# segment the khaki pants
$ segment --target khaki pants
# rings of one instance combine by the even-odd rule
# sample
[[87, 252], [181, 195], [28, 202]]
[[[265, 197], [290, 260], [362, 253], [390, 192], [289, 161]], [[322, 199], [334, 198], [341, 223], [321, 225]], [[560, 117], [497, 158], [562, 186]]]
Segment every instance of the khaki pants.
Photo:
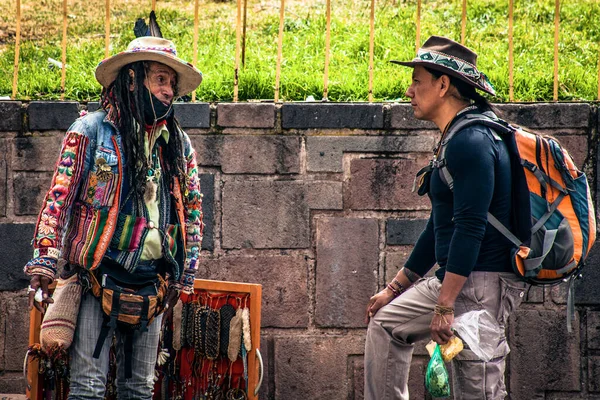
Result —
[[[421, 279], [406, 292], [379, 310], [371, 320], [367, 332], [365, 352], [365, 400], [385, 400], [392, 399], [409, 400], [408, 379], [414, 343], [421, 340], [430, 339], [430, 324], [442, 284], [436, 277]], [[504, 334], [506, 323], [511, 312], [515, 310], [523, 299], [527, 285], [511, 273], [481, 272], [472, 272], [465, 284], [455, 303], [455, 316], [474, 310], [486, 309], [496, 319], [503, 332], [500, 344], [493, 359], [489, 362], [480, 361], [472, 351], [465, 349], [452, 361], [452, 385], [455, 399], [492, 400], [504, 399], [506, 395], [504, 380], [505, 358], [509, 351]]]

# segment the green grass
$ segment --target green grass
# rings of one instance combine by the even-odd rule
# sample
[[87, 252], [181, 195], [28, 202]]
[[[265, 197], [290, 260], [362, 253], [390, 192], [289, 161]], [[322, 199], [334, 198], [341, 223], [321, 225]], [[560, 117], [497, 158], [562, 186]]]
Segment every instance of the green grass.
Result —
[[[303, 100], [309, 95], [322, 99], [325, 50], [325, 0], [287, 0], [286, 7], [280, 99], [288, 101]], [[515, 99], [519, 101], [548, 101], [553, 99], [554, 0], [515, 0], [514, 51], [514, 81]], [[563, 0], [561, 5], [559, 91], [559, 100], [582, 101], [598, 100], [598, 60], [600, 37], [600, 0]], [[47, 57], [61, 60], [62, 0], [22, 0], [23, 32], [20, 53], [18, 99], [60, 99], [61, 70], [48, 66]], [[334, 101], [364, 101], [368, 99], [369, 22], [370, 0], [336, 0], [332, 2], [331, 49], [328, 99]], [[416, 0], [376, 0], [373, 94], [376, 101], [405, 99], [404, 93], [410, 81], [411, 70], [388, 63], [389, 59], [411, 59], [415, 51], [415, 28]], [[197, 91], [197, 101], [232, 101], [233, 95], [236, 3], [200, 0], [200, 22], [197, 66], [204, 74], [204, 81]], [[65, 99], [85, 101], [98, 99], [100, 88], [94, 77], [94, 68], [104, 56], [104, 0], [69, 0], [69, 18]], [[274, 94], [279, 18], [279, 0], [248, 0], [248, 17], [246, 63], [239, 76], [239, 100], [274, 99]], [[468, 0], [466, 44], [479, 54], [478, 67], [487, 74], [498, 92], [497, 101], [508, 101], [508, 0]], [[193, 50], [193, 0], [157, 0], [157, 14], [164, 34], [175, 42], [181, 57], [191, 62]], [[462, 0], [422, 0], [421, 43], [430, 35], [437, 34], [460, 40]], [[10, 96], [12, 92], [16, 0], [3, 0], [0, 5], [0, 96]], [[111, 55], [122, 50], [133, 37], [132, 26], [136, 18], [147, 16], [152, 0], [112, 0]]]

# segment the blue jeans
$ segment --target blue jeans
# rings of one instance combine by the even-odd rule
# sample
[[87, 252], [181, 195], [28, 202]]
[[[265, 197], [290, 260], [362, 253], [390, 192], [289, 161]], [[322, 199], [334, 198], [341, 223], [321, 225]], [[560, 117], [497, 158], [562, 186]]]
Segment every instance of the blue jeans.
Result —
[[[103, 314], [100, 301], [89, 292], [82, 297], [77, 325], [71, 350], [70, 384], [69, 399], [103, 399], [105, 393], [109, 363], [109, 353], [112, 340], [113, 332], [109, 333], [104, 343], [99, 359], [94, 359], [93, 354], [103, 322]], [[125, 368], [124, 346], [125, 336], [118, 331], [114, 332], [116, 336], [117, 379], [116, 382], [118, 399], [152, 399], [154, 383], [154, 373], [162, 318], [162, 314], [155, 318], [149, 326], [147, 332], [135, 331], [133, 339], [132, 368], [132, 377], [125, 380]]]

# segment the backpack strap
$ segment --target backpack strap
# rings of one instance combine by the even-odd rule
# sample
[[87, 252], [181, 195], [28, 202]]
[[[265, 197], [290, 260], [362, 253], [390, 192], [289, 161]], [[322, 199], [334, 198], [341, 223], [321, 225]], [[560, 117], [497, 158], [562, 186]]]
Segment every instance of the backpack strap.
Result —
[[[447, 146], [450, 140], [464, 129], [474, 125], [483, 125], [490, 128], [493, 136], [496, 141], [501, 140], [499, 133], [503, 135], [512, 134], [517, 129], [506, 122], [496, 117], [491, 111], [481, 113], [475, 113], [466, 115], [454, 125], [449, 130], [441, 144], [439, 158], [434, 162], [434, 166], [440, 170], [440, 176], [442, 180], [448, 186], [450, 190], [453, 190], [453, 179], [447, 167], [445, 156]], [[488, 222], [517, 247], [519, 247], [524, 243], [507, 228], [496, 218], [492, 214], [488, 212], [487, 217]]]
[[110, 331], [117, 328], [117, 322], [119, 306], [120, 296], [116, 291], [113, 292], [112, 301], [111, 312], [110, 316], [104, 316], [104, 321], [102, 325], [101, 329], [95, 348], [93, 355], [93, 359], [94, 358], [98, 359], [106, 339]]

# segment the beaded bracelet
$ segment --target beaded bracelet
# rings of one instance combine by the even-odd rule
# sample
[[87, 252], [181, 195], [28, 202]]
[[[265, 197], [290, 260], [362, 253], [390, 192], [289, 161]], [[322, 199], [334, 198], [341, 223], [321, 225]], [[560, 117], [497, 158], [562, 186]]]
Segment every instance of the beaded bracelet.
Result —
[[394, 297], [398, 297], [401, 293], [391, 284], [389, 284], [388, 283], [387, 288], [393, 293]]
[[401, 293], [402, 293], [407, 290], [396, 278], [394, 278], [391, 283], [391, 284], [396, 286], [397, 290]]
[[453, 314], [455, 312], [454, 311], [453, 307], [451, 307], [439, 305], [436, 304], [434, 308], [434, 313], [441, 316]]

